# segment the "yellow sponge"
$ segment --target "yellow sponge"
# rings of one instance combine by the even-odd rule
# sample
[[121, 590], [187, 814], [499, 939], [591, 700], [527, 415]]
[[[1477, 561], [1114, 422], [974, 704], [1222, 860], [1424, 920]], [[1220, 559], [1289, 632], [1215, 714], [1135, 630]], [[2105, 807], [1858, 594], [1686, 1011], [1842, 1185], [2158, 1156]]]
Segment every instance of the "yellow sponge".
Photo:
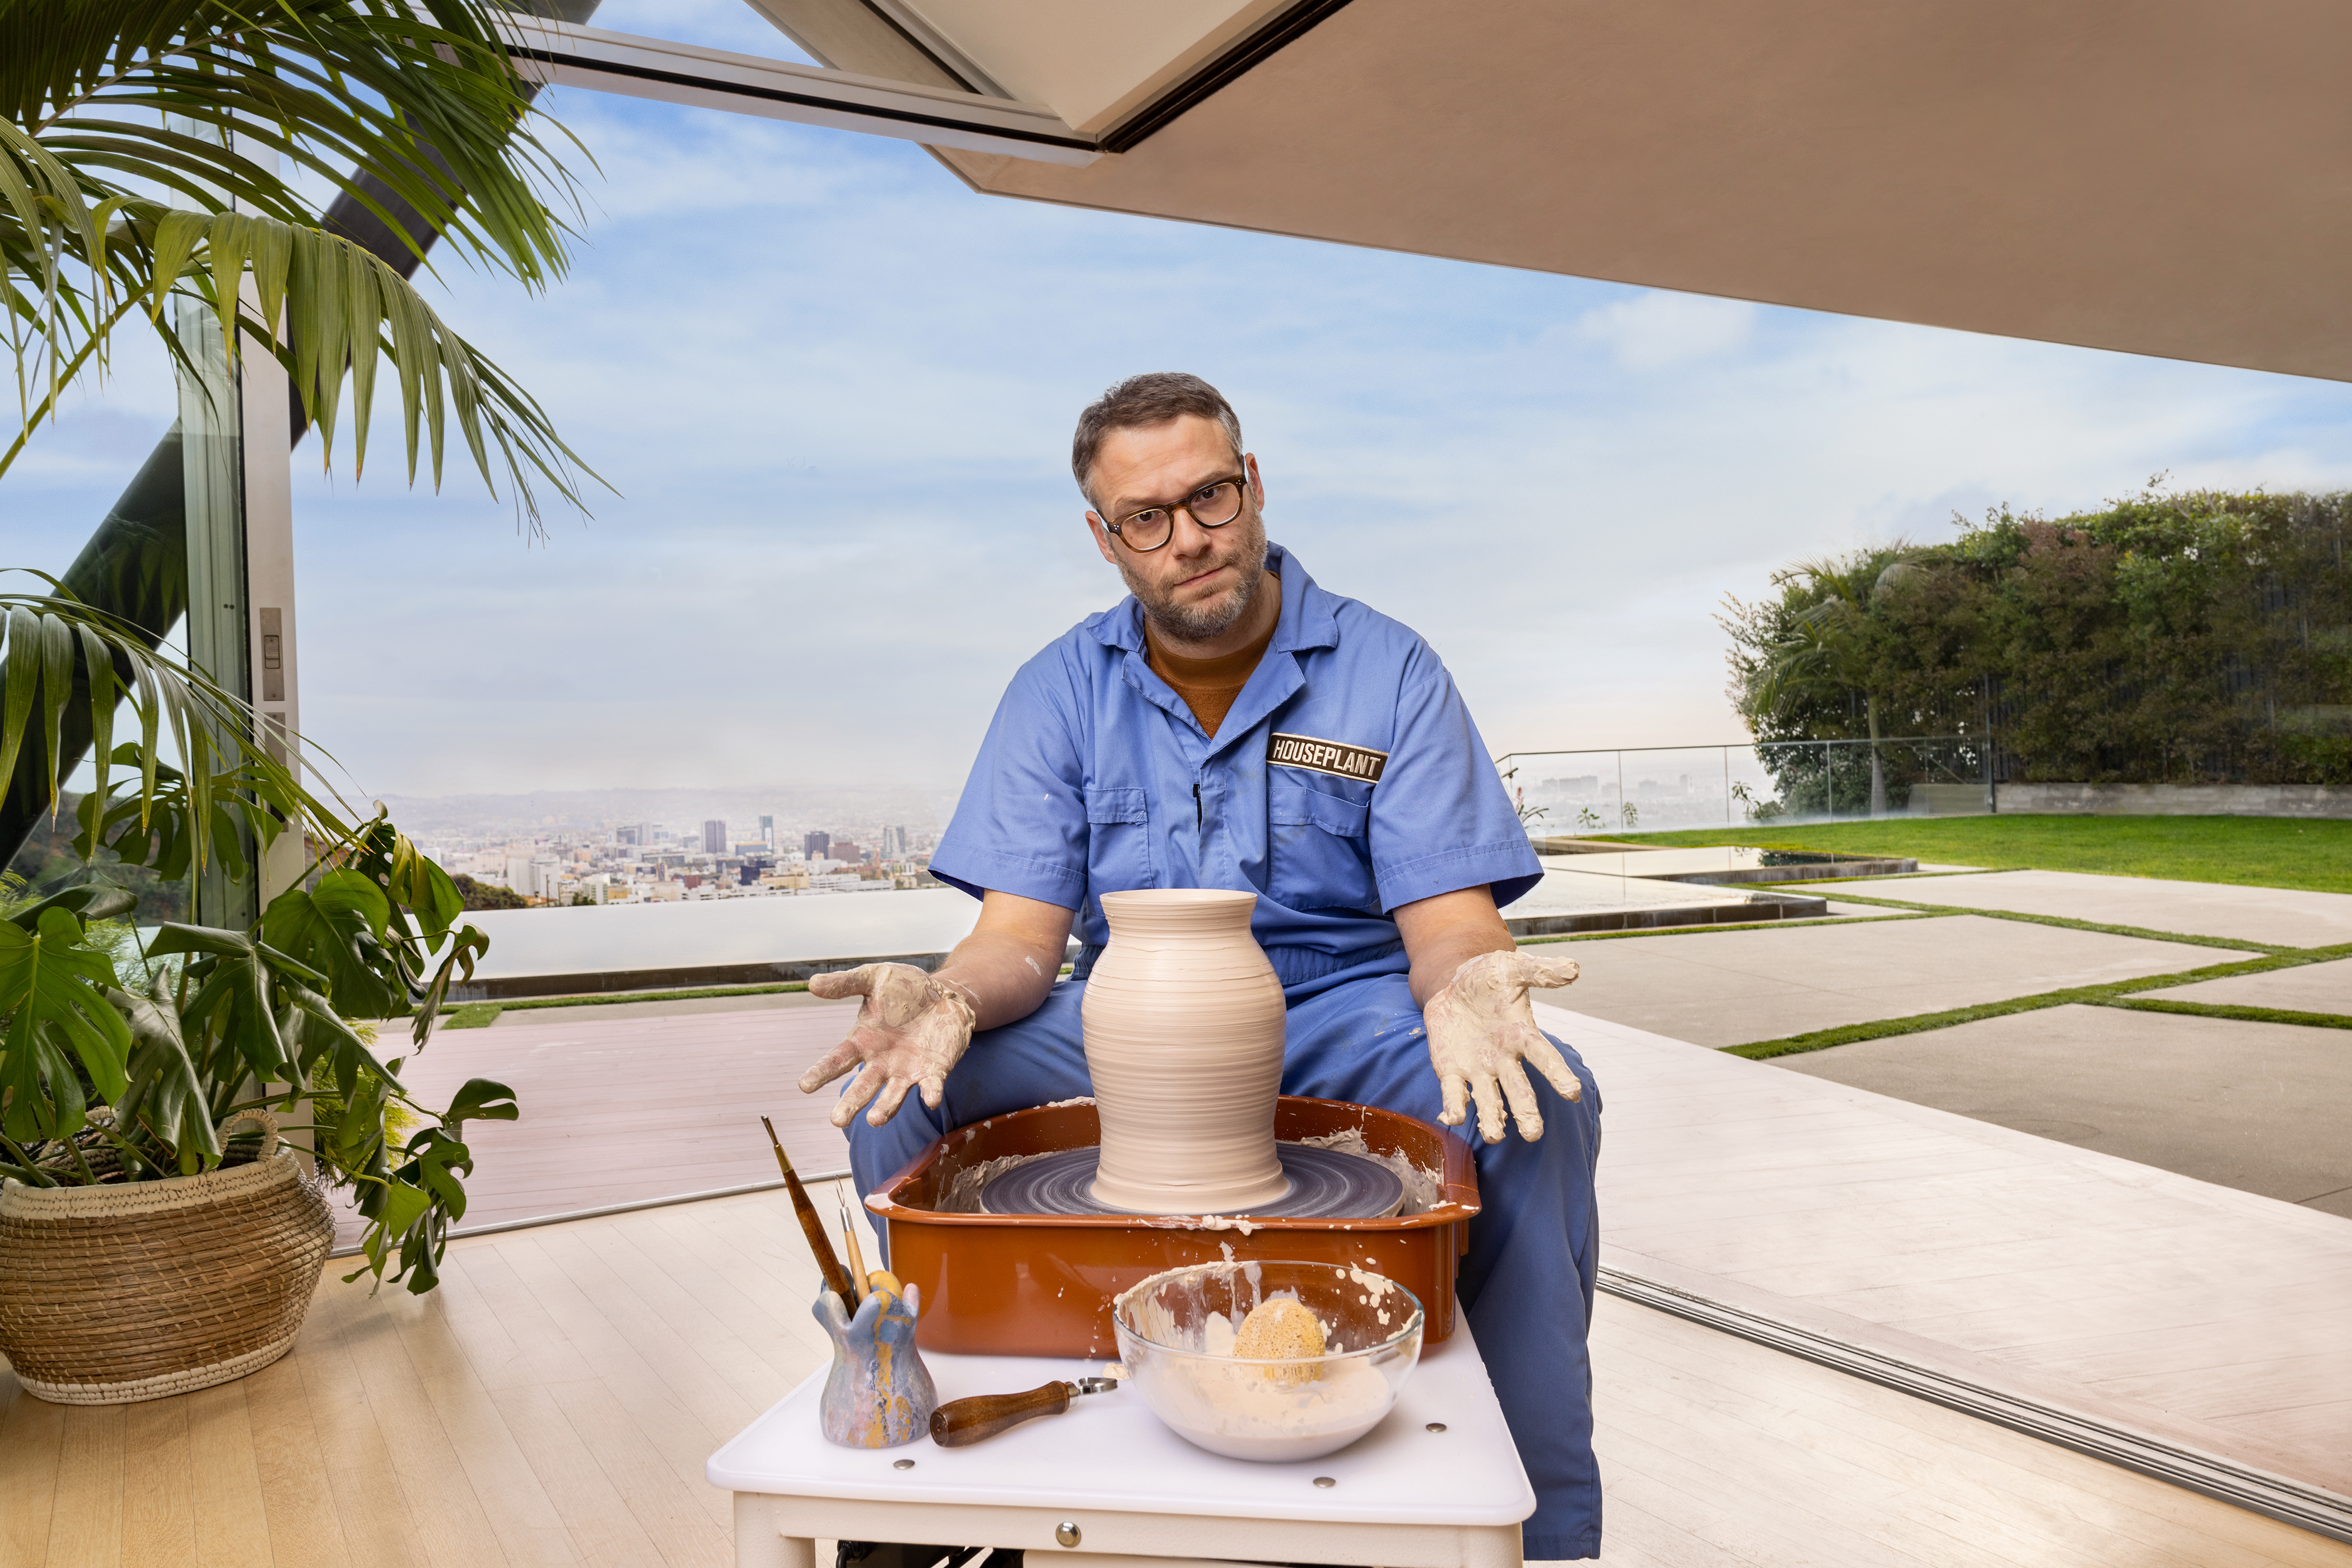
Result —
[[1298, 1360], [1293, 1364], [1266, 1367], [1263, 1373], [1269, 1382], [1294, 1386], [1318, 1380], [1322, 1369], [1313, 1362], [1327, 1352], [1323, 1326], [1311, 1311], [1292, 1299], [1275, 1299], [1261, 1303], [1246, 1316], [1236, 1336], [1233, 1353], [1238, 1358], [1270, 1361]]

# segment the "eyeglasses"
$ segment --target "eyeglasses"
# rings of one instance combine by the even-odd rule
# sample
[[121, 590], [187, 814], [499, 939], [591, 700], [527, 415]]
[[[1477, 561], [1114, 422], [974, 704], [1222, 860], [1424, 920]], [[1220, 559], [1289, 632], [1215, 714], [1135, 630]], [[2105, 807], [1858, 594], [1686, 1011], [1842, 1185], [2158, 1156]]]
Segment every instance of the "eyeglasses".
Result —
[[1238, 475], [1202, 487], [1181, 502], [1139, 510], [1118, 521], [1105, 523], [1107, 529], [1137, 552], [1148, 552], [1164, 546], [1172, 536], [1174, 514], [1182, 510], [1202, 529], [1216, 529], [1230, 523], [1241, 513], [1246, 477]]

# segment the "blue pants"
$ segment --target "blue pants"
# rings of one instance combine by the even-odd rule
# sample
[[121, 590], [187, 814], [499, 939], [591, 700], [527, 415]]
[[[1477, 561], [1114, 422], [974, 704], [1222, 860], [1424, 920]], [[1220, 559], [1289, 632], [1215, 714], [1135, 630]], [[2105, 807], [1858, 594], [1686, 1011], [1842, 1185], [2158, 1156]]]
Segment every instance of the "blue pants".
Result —
[[[1571, 1047], [1554, 1039], [1584, 1088], [1581, 1101], [1568, 1104], [1535, 1072], [1528, 1075], [1542, 1111], [1544, 1137], [1480, 1146], [1472, 1125], [1482, 1204], [1457, 1287], [1538, 1504], [1523, 1529], [1523, 1554], [1536, 1561], [1598, 1556], [1602, 1498], [1594, 1458], [1587, 1333], [1595, 1287], [1598, 1234], [1594, 1178], [1600, 1139], [1600, 1095], [1593, 1078]], [[871, 1192], [947, 1131], [998, 1114], [1091, 1092], [1079, 1022], [1084, 982], [1058, 983], [1040, 1009], [1022, 1021], [978, 1035], [948, 1081], [941, 1107], [932, 1111], [911, 1094], [887, 1126], [870, 1129], [860, 1116], [849, 1127], [853, 1170], [860, 1194]], [[1283, 1092], [1368, 1104], [1437, 1121], [1442, 1106], [1439, 1083], [1429, 1063], [1422, 1016], [1402, 974], [1350, 981], [1297, 1003], [1288, 1011]]]

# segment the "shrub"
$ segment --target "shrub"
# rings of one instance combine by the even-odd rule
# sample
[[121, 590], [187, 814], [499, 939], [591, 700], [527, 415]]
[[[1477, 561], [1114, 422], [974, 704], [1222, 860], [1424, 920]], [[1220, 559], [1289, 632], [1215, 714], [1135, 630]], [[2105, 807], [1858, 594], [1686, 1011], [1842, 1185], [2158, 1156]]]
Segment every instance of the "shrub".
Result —
[[1867, 713], [1875, 702], [1882, 733], [1990, 735], [2006, 777], [2093, 782], [2352, 783], [2352, 563], [2346, 555], [2352, 494], [2148, 493], [2102, 510], [2052, 520], [2000, 508], [1947, 544], [1867, 552], [1835, 564], [1846, 576], [1884, 561], [1844, 626], [1835, 679], [1778, 680], [1831, 595], [1819, 563], [1775, 574], [1773, 595], [1750, 604], [1730, 598], [1718, 619], [1731, 637], [1729, 694], [1760, 741], [1844, 739], [1868, 734]]

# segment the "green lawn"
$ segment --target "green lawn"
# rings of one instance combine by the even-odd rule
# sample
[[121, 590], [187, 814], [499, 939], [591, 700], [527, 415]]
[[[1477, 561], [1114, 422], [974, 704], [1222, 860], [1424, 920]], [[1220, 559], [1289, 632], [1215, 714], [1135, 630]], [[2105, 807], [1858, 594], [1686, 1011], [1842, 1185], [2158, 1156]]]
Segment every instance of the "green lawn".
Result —
[[1915, 858], [1918, 860], [2004, 868], [2028, 868], [2352, 893], [2352, 821], [2215, 816], [2111, 816], [2004, 815], [1980, 817], [1906, 818], [1816, 825], [1598, 836], [1643, 845], [1680, 847], [1734, 844]]

